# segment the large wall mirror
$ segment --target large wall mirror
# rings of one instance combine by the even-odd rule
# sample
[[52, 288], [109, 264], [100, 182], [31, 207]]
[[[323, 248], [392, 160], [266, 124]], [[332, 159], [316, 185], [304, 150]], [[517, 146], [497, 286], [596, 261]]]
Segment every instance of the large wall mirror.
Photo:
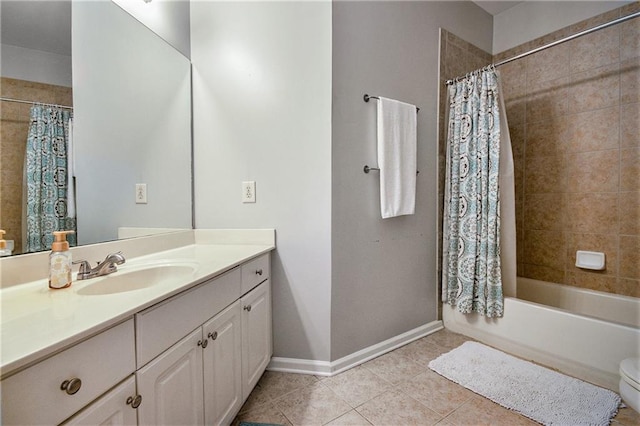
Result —
[[[70, 104], [73, 108], [72, 135], [77, 241], [80, 245], [114, 240], [123, 235], [141, 235], [149, 230], [190, 229], [192, 225], [190, 61], [158, 36], [110, 0], [98, 1], [50, 1], [32, 2], [3, 0], [0, 4], [2, 8], [2, 97], [55, 104]], [[7, 230], [6, 239], [20, 240], [24, 233], [21, 224], [14, 225], [28, 214], [18, 200], [7, 197], [11, 193], [24, 192], [24, 158], [8, 152], [9, 139], [17, 138], [25, 150], [28, 132], [16, 136], [15, 120], [21, 107], [28, 123], [30, 105], [2, 101], [3, 127], [1, 144], [0, 227]], [[59, 79], [45, 84], [35, 73], [40, 69], [31, 54], [43, 46], [32, 47], [7, 32], [12, 27], [26, 29], [25, 35], [36, 25], [51, 25], [52, 7], [56, 5], [68, 13], [65, 31], [72, 34], [70, 59], [72, 87], [65, 94], [66, 81]], [[146, 203], [137, 203], [136, 184], [146, 184]], [[48, 53], [49, 57], [60, 62], [58, 68], [65, 67], [64, 51]], [[26, 21], [29, 12], [19, 7], [30, 9], [42, 18], [39, 23]], [[21, 13], [20, 25], [5, 25], [6, 21], [15, 20], [16, 13]], [[22, 62], [22, 75], [16, 75], [12, 62]], [[25, 253], [20, 243], [13, 254]], [[55, 96], [46, 93], [52, 87]]]

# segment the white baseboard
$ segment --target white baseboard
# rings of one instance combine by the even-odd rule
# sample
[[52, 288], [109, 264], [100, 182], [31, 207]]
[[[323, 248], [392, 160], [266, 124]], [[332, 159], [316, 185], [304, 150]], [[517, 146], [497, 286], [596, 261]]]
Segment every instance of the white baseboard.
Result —
[[270, 371], [285, 372], [305, 374], [311, 374], [319, 376], [332, 376], [347, 370], [370, 360], [444, 328], [442, 321], [437, 320], [416, 328], [387, 340], [363, 349], [332, 362], [278, 357], [273, 357], [266, 369]]

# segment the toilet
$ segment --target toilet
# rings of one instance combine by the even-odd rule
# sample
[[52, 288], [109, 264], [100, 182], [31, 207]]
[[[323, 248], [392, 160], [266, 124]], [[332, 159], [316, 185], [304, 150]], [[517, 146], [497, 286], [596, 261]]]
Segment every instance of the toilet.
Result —
[[630, 358], [622, 361], [620, 365], [620, 373], [621, 377], [619, 385], [619, 389], [621, 397], [626, 404], [637, 412], [640, 412], [640, 358]]

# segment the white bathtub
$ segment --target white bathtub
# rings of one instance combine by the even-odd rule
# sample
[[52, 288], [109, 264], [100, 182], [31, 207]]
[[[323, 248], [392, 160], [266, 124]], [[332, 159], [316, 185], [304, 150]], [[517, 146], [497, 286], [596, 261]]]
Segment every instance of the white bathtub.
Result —
[[449, 305], [443, 305], [443, 318], [445, 327], [526, 359], [534, 361], [601, 386], [617, 391], [619, 379], [619, 363], [625, 358], [640, 357], [640, 299], [613, 295], [518, 277], [517, 290], [519, 298], [505, 297], [504, 318], [488, 319], [477, 314], [463, 315]]

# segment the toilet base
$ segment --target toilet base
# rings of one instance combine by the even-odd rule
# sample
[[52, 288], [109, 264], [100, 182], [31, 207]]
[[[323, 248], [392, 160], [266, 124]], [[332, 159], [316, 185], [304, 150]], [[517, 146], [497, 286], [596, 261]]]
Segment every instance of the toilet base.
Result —
[[631, 386], [623, 379], [621, 379], [619, 385], [620, 394], [625, 404], [634, 410], [640, 413], [640, 391], [639, 391]]

